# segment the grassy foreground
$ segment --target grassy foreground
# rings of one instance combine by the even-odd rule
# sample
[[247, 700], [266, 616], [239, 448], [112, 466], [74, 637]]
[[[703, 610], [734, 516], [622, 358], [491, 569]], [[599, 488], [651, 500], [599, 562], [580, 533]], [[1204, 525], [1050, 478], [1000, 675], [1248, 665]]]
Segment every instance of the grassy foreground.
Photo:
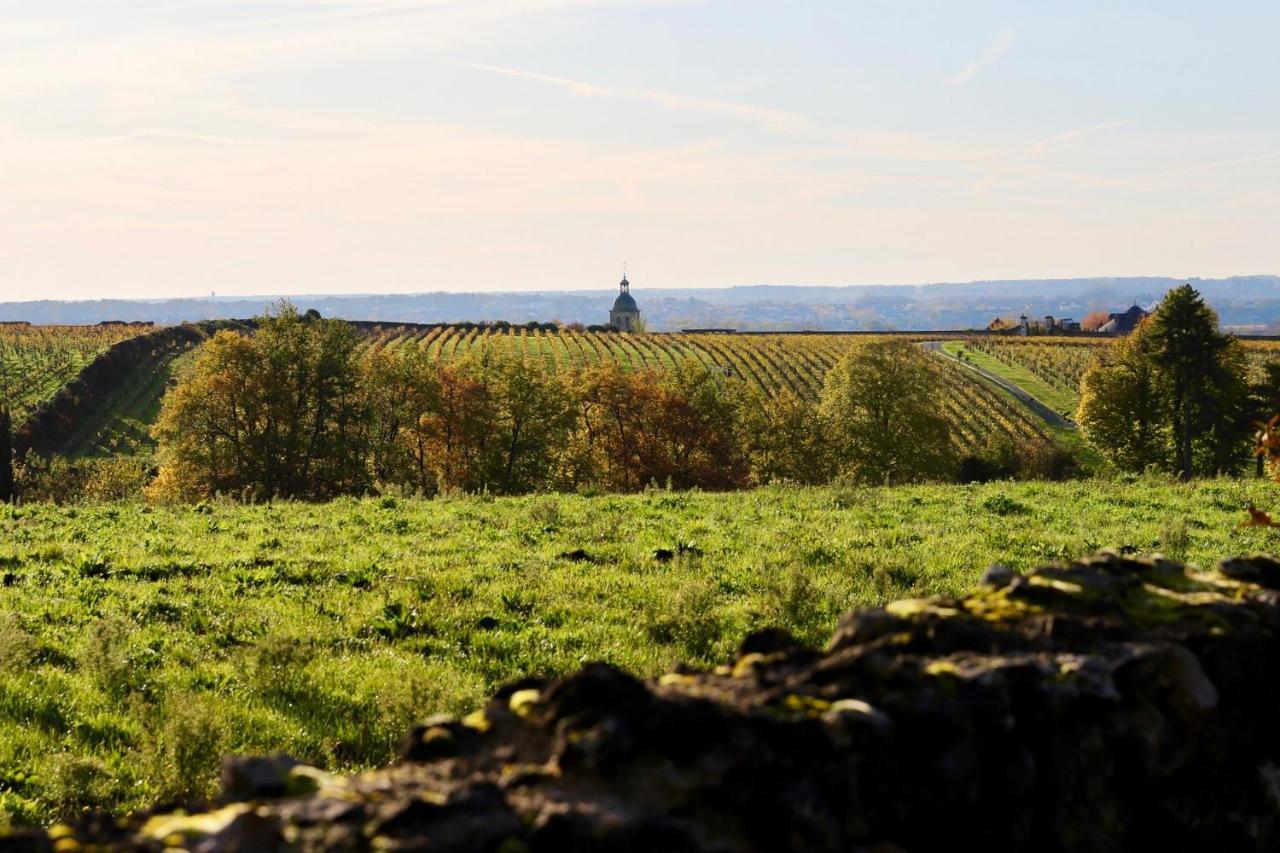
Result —
[[324, 505], [207, 505], [161, 508], [133, 505], [0, 508], [0, 808], [13, 822], [46, 822], [90, 805], [121, 811], [167, 798], [209, 793], [222, 753], [280, 751], [337, 770], [385, 763], [410, 722], [436, 712], [468, 712], [496, 685], [520, 675], [561, 673], [598, 658], [650, 676], [680, 661], [706, 665], [724, 659], [747, 629], [782, 623], [813, 644], [823, 642], [842, 610], [898, 597], [962, 591], [994, 560], [1020, 568], [1109, 547], [1131, 546], [1207, 565], [1227, 554], [1280, 550], [1280, 533], [1237, 527], [1245, 502], [1277, 506], [1280, 490], [1260, 481], [1210, 481], [1184, 486], [1161, 480], [911, 487], [895, 489], [775, 488], [728, 494], [654, 492], [632, 496], [439, 500], [343, 500]]

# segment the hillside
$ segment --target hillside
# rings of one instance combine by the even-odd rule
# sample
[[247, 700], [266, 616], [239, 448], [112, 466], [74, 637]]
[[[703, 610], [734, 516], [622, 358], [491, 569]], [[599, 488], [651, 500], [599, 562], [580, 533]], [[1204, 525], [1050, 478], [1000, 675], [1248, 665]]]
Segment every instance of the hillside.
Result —
[[[178, 359], [200, 345], [216, 328], [240, 326], [236, 323], [224, 321], [217, 323], [189, 324], [151, 330], [143, 329], [101, 350], [53, 393], [30, 410], [24, 420], [15, 419], [14, 450], [20, 455], [28, 452], [74, 456], [147, 454], [153, 445], [149, 432]], [[53, 340], [76, 340], [82, 331], [75, 329], [52, 329], [47, 332]], [[45, 330], [35, 326], [32, 333]]]
[[[732, 335], [709, 333], [619, 334], [525, 326], [409, 325], [357, 322], [365, 351], [403, 352], [413, 347], [445, 362], [485, 347], [542, 359], [558, 370], [572, 370], [611, 360], [629, 369], [663, 368], [685, 359], [694, 359], [738, 379], [769, 397], [788, 392], [809, 401], [818, 398], [826, 372], [863, 336], [821, 333], [798, 335], [774, 334]], [[239, 327], [233, 320], [219, 323], [161, 329], [134, 338], [100, 364], [88, 364], [89, 375], [80, 376], [55, 403], [48, 400], [38, 418], [20, 432], [19, 447], [72, 456], [147, 455], [154, 446], [149, 432], [178, 367], [190, 358], [209, 331], [220, 326]], [[1078, 402], [1080, 377], [1098, 348], [1108, 345], [1106, 339], [945, 336], [947, 352], [964, 352], [971, 362], [978, 361], [1068, 418]], [[963, 454], [987, 447], [993, 438], [1002, 437], [1048, 446], [1055, 438], [1054, 426], [1000, 388], [954, 362], [939, 358], [934, 366], [939, 386], [946, 390], [945, 412], [952, 424], [956, 446]], [[30, 352], [14, 343], [9, 350], [12, 363], [37, 364], [50, 348], [76, 352], [76, 340], [97, 338], [78, 328], [31, 327], [21, 334], [33, 343]], [[1256, 372], [1267, 362], [1280, 361], [1280, 342], [1250, 340], [1244, 345]]]
[[87, 365], [115, 344], [148, 332], [145, 326], [114, 324], [95, 326], [33, 326], [22, 324], [0, 325], [0, 395], [10, 407], [15, 425], [23, 423], [39, 405], [51, 399]]
[[[443, 361], [458, 358], [480, 347], [498, 348], [544, 359], [563, 371], [611, 360], [627, 368], [660, 368], [685, 359], [695, 359], [743, 381], [769, 397], [786, 391], [811, 401], [819, 395], [826, 372], [859, 337], [842, 335], [771, 335], [669, 334], [631, 335], [566, 330], [558, 332], [520, 327], [477, 327], [473, 325], [412, 327], [359, 324], [368, 349], [395, 352], [414, 346]], [[18, 448], [74, 456], [146, 455], [153, 446], [149, 431], [176, 368], [201, 342], [209, 329], [186, 326], [152, 332], [80, 377], [58, 400], [49, 402], [34, 420], [19, 430]], [[947, 390], [946, 413], [955, 426], [954, 439], [961, 452], [976, 451], [998, 435], [1044, 445], [1050, 440], [1042, 422], [1009, 397], [957, 367], [939, 360], [935, 366], [939, 385]]]
[[[981, 365], [988, 366], [1040, 397], [1047, 404], [1060, 411], [1074, 410], [1079, 401], [1081, 379], [1096, 354], [1110, 342], [1105, 339], [1083, 339], [1078, 337], [1004, 338], [974, 336], [965, 338], [963, 343], [969, 357]], [[1251, 381], [1261, 381], [1265, 365], [1280, 363], [1280, 341], [1245, 340], [1243, 344]], [[1035, 390], [1037, 385], [1045, 386], [1043, 392]]]

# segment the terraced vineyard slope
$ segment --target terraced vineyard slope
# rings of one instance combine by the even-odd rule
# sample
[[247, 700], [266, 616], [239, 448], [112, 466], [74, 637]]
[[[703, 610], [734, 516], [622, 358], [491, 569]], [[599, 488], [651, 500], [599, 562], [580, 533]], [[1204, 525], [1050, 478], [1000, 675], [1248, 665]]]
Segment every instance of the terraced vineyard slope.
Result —
[[833, 334], [795, 335], [737, 335], [706, 333], [675, 333], [629, 334], [526, 327], [480, 327], [458, 325], [425, 327], [365, 326], [372, 348], [394, 351], [413, 346], [444, 360], [457, 358], [480, 346], [542, 358], [558, 369], [572, 369], [610, 361], [635, 369], [662, 368], [692, 358], [745, 381], [771, 396], [785, 390], [807, 399], [816, 399], [826, 372], [852, 345], [865, 337]]
[[90, 362], [113, 345], [147, 332], [148, 327], [128, 324], [111, 324], [95, 326], [30, 326], [23, 324], [0, 324], [0, 397], [9, 402], [15, 424], [22, 424], [41, 402], [49, 401]]
[[[741, 380], [769, 397], [788, 392], [807, 400], [817, 400], [826, 374], [847, 351], [868, 336], [832, 334], [741, 335], [710, 333], [629, 334], [522, 326], [442, 326], [420, 327], [362, 325], [370, 348], [394, 352], [416, 347], [442, 360], [456, 359], [483, 347], [540, 358], [559, 370], [571, 370], [611, 361], [633, 369], [660, 369], [691, 358]], [[1048, 445], [1053, 441], [1041, 422], [1023, 407], [958, 366], [939, 361], [933, 367], [946, 397], [946, 413], [953, 426], [953, 441], [962, 453], [980, 450], [995, 440], [1006, 439], [1030, 445]]]
[[88, 363], [53, 395], [32, 409], [16, 431], [15, 448], [19, 453], [31, 451], [44, 455], [83, 456], [128, 456], [149, 454], [154, 445], [149, 432], [179, 360], [191, 354], [217, 328], [236, 325], [230, 321], [166, 327], [116, 341]]

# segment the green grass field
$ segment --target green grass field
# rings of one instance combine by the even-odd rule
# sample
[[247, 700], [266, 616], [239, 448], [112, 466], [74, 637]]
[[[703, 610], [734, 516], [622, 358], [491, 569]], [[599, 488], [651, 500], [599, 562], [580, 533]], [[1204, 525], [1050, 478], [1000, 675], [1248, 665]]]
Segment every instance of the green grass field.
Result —
[[386, 763], [410, 722], [436, 712], [468, 712], [495, 686], [524, 674], [560, 674], [597, 658], [652, 676], [681, 661], [706, 666], [725, 660], [746, 630], [783, 624], [813, 645], [824, 642], [842, 610], [898, 597], [962, 591], [996, 560], [1020, 569], [1109, 547], [1130, 546], [1208, 565], [1224, 555], [1280, 549], [1276, 531], [1238, 528], [1245, 502], [1280, 505], [1280, 488], [1258, 480], [1208, 481], [1186, 486], [1154, 480], [851, 489], [775, 488], [728, 494], [654, 492], [629, 496], [438, 500], [342, 500], [327, 504], [148, 506], [137, 504], [0, 507], [0, 810], [16, 822], [46, 822], [93, 805], [120, 812], [160, 800], [210, 792], [222, 753], [284, 751], [336, 771]]

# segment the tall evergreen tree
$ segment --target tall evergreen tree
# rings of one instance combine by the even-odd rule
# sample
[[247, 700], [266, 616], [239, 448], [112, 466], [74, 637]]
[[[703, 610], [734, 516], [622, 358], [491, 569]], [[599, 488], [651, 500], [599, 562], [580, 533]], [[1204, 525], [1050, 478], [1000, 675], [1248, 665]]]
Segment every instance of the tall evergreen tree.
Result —
[[[1197, 434], [1221, 432], [1225, 425], [1239, 421], [1239, 408], [1243, 401], [1244, 382], [1238, 368], [1231, 364], [1232, 339], [1218, 331], [1218, 317], [1189, 283], [1168, 292], [1151, 320], [1150, 337], [1153, 361], [1162, 373], [1168, 396], [1168, 408], [1177, 445], [1177, 466], [1181, 478], [1189, 481], [1195, 468], [1194, 443]], [[1229, 440], [1232, 429], [1224, 437]]]
[[1185, 481], [1196, 473], [1215, 474], [1237, 470], [1245, 460], [1249, 420], [1245, 358], [1238, 341], [1218, 331], [1218, 317], [1189, 284], [1170, 290], [1153, 316], [1138, 326], [1128, 339], [1117, 343], [1087, 372], [1082, 383], [1082, 397], [1078, 418], [1090, 442], [1120, 467], [1136, 471], [1152, 465], [1178, 473]]

